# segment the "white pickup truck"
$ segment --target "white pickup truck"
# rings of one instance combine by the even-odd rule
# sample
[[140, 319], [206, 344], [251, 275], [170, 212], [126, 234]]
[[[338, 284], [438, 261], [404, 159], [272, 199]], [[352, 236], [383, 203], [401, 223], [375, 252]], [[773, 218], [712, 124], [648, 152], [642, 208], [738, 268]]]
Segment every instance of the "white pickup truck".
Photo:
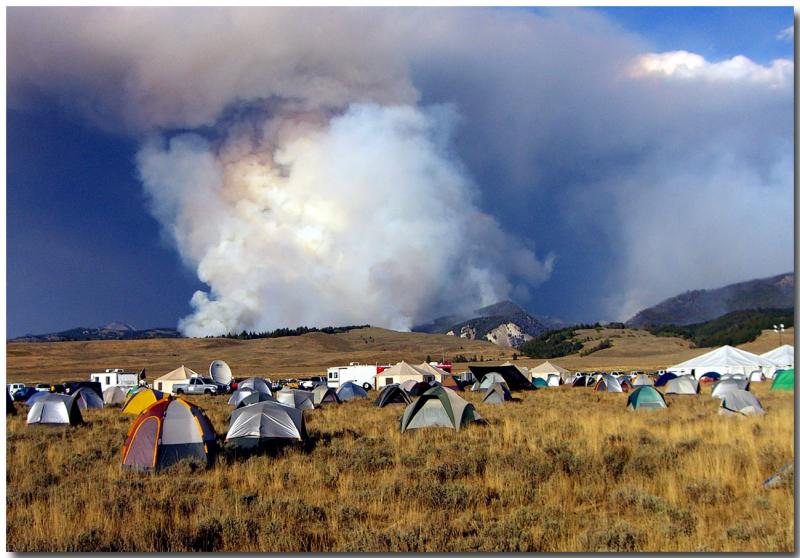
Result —
[[228, 392], [228, 387], [213, 380], [208, 378], [198, 377], [191, 377], [187, 383], [173, 385], [172, 391], [176, 394], [180, 395], [185, 394], [203, 394], [214, 395]]

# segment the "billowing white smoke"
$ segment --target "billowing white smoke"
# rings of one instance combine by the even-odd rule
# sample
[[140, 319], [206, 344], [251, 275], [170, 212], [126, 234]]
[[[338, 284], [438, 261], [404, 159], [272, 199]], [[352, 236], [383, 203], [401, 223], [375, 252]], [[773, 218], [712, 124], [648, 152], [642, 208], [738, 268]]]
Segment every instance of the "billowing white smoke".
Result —
[[189, 336], [215, 335], [237, 330], [263, 330], [283, 326], [341, 324], [366, 322], [402, 329], [442, 311], [491, 303], [507, 296], [512, 288], [506, 275], [515, 271], [532, 281], [546, 279], [552, 262], [540, 263], [531, 252], [503, 234], [495, 221], [475, 208], [472, 188], [461, 167], [448, 156], [448, 131], [454, 118], [451, 111], [441, 107], [424, 111], [408, 106], [353, 105], [328, 122], [313, 115], [280, 113], [253, 126], [234, 128], [218, 148], [197, 135], [187, 134], [146, 145], [137, 157], [142, 179], [153, 202], [153, 212], [173, 237], [186, 263], [197, 268], [199, 278], [211, 287], [211, 293], [196, 291], [191, 302], [195, 312], [180, 322], [180, 329]]

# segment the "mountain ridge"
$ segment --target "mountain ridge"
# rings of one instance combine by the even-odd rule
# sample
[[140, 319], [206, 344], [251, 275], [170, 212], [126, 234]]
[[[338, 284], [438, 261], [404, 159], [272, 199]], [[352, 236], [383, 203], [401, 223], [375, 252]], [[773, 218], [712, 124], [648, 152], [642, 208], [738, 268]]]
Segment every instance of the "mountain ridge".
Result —
[[642, 310], [625, 322], [626, 327], [642, 327], [662, 325], [687, 325], [710, 321], [734, 311], [764, 308], [794, 308], [794, 288], [795, 280], [794, 271], [769, 277], [734, 283], [715, 289], [690, 290], [662, 301], [657, 304]]

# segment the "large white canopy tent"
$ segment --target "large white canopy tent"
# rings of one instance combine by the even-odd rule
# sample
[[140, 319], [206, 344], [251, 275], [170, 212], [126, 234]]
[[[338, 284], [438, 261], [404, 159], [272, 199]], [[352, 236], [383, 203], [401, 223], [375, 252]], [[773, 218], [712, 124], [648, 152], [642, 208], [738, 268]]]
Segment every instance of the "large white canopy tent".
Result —
[[666, 371], [680, 375], [691, 374], [697, 379], [707, 372], [717, 372], [723, 375], [728, 374], [743, 374], [746, 378], [753, 371], [774, 369], [775, 365], [770, 359], [730, 346], [726, 345], [694, 358], [670, 367]]
[[761, 357], [765, 358], [773, 362], [776, 365], [770, 370], [764, 370], [765, 376], [768, 378], [772, 378], [776, 370], [783, 369], [794, 368], [794, 347], [790, 345], [782, 345], [782, 346], [762, 354]]

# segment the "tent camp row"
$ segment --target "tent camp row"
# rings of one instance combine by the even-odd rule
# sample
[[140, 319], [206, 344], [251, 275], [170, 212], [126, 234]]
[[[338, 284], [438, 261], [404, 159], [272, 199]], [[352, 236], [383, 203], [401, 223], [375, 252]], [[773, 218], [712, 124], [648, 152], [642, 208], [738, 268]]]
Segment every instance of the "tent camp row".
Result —
[[792, 346], [784, 345], [772, 351], [759, 355], [731, 346], [726, 345], [668, 368], [666, 372], [678, 375], [692, 375], [697, 379], [709, 372], [715, 372], [723, 375], [728, 374], [742, 374], [751, 380], [751, 374], [755, 373], [771, 379], [778, 369], [793, 367], [794, 357], [794, 350]]

